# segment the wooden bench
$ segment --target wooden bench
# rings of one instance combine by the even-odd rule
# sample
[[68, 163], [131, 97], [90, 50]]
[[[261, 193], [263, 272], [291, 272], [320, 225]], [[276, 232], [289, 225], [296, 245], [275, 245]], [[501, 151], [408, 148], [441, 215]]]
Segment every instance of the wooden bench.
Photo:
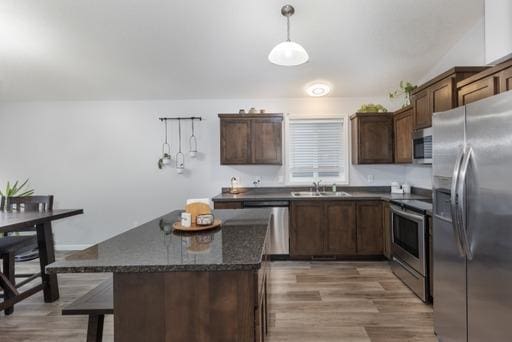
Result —
[[105, 315], [113, 314], [113, 282], [111, 277], [84, 295], [65, 307], [62, 311], [62, 315], [88, 315], [87, 342], [102, 342], [104, 318]]

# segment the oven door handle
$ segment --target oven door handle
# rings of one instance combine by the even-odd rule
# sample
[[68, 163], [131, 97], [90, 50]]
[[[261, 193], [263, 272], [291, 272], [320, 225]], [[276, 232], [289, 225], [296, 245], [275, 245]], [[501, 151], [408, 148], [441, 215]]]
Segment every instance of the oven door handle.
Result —
[[425, 218], [423, 215], [411, 213], [412, 212], [408, 212], [396, 206], [392, 205], [390, 206], [392, 211], [392, 212], [397, 214], [398, 215], [405, 217], [418, 222], [420, 223], [424, 223], [425, 219]]

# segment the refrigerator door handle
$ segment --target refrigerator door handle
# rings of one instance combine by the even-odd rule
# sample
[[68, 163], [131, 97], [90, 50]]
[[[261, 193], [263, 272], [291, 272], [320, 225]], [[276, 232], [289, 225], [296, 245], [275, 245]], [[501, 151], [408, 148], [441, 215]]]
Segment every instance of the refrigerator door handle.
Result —
[[467, 228], [467, 223], [466, 216], [467, 218], [466, 207], [466, 179], [471, 158], [472, 154], [472, 149], [469, 145], [465, 149], [464, 157], [461, 164], [460, 169], [458, 180], [457, 189], [457, 213], [460, 230], [461, 242], [468, 260], [472, 260], [472, 253], [469, 241], [469, 236]]
[[463, 147], [457, 156], [453, 170], [450, 198], [450, 207], [452, 219], [452, 226], [456, 243], [459, 251], [460, 256], [465, 257], [465, 251], [461, 239], [461, 230], [459, 222], [459, 218], [457, 213], [458, 193], [458, 188], [461, 165], [464, 158], [465, 152]]

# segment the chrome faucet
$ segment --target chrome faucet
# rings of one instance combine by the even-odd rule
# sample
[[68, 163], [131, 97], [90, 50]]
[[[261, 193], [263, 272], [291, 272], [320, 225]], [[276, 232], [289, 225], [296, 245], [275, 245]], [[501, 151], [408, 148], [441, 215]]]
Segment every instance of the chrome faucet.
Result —
[[320, 192], [320, 186], [321, 180], [316, 181], [318, 182], [313, 182], [313, 185], [315, 189], [315, 192], [318, 193]]

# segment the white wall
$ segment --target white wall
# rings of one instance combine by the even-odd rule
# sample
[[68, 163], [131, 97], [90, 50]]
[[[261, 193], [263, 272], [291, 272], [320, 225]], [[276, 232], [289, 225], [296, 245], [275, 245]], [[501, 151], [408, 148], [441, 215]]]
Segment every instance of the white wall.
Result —
[[484, 21], [483, 17], [456, 42], [450, 50], [422, 77], [417, 82], [419, 85], [424, 83], [455, 66], [476, 66], [485, 65]]
[[485, 0], [485, 59], [487, 64], [494, 64], [512, 55], [512, 1], [508, 0]]
[[[265, 108], [270, 112], [287, 112], [299, 114], [323, 114], [352, 113], [364, 102], [378, 102], [388, 105], [387, 99], [339, 98], [318, 99], [214, 100], [91, 102], [52, 102], [0, 103], [0, 185], [9, 180], [30, 178], [31, 184], [38, 194], [54, 194], [56, 198], [55, 206], [59, 208], [84, 208], [84, 215], [55, 223], [55, 239], [58, 246], [76, 247], [100, 241], [183, 205], [186, 198], [210, 197], [220, 192], [220, 187], [229, 185], [230, 176], [239, 176], [243, 185], [250, 185], [254, 178], [261, 177], [264, 185], [278, 185], [284, 169], [278, 166], [220, 166], [219, 145], [219, 126], [217, 112], [237, 112], [239, 108]], [[186, 159], [187, 174], [178, 176], [172, 169], [160, 171], [156, 165], [161, 152], [163, 129], [158, 116], [185, 115], [201, 115], [207, 119], [196, 126], [201, 154], [197, 160]], [[392, 180], [403, 181], [406, 176], [404, 166], [385, 165], [381, 166], [351, 166], [350, 171], [350, 185], [389, 185]], [[187, 151], [190, 126], [185, 123], [183, 142]], [[174, 153], [177, 140], [175, 135], [172, 139]], [[368, 183], [368, 175], [374, 176], [373, 182]], [[169, 130], [176, 133], [176, 123]]]

